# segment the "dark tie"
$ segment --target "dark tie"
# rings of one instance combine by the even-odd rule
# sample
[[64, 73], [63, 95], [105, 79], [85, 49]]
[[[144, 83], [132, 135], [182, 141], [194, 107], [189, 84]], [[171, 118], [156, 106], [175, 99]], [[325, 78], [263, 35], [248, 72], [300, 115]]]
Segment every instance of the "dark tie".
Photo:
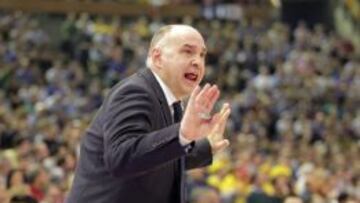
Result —
[[174, 103], [173, 102], [174, 118], [174, 123], [180, 122], [182, 117], [182, 111], [181, 102], [179, 101]]
[[[185, 203], [186, 194], [185, 191], [186, 190], [185, 186], [186, 180], [185, 161], [185, 157], [183, 155], [180, 159], [180, 201], [181, 203]], [[173, 102], [174, 118], [174, 123], [177, 123], [181, 121], [182, 115], [182, 111], [181, 102], [179, 101], [174, 103]]]

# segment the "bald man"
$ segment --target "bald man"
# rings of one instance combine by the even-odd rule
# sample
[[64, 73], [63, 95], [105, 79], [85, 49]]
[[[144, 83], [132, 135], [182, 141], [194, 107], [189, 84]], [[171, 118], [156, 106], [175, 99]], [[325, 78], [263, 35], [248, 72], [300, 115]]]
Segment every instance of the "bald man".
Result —
[[[205, 64], [206, 48], [203, 38], [199, 32], [191, 26], [183, 25], [169, 25], [163, 27], [153, 36], [146, 61], [147, 67], [115, 85], [105, 99], [102, 105], [82, 139], [80, 154], [71, 191], [67, 203], [185, 203], [185, 170], [209, 165], [212, 161], [212, 155], [228, 146], [230, 142], [223, 136], [225, 127], [230, 111], [228, 104], [224, 104], [219, 112], [211, 115], [214, 105], [219, 98], [220, 92], [217, 86], [206, 84], [202, 89], [199, 85], [205, 74]], [[183, 113], [182, 101], [189, 97], [188, 104]]]

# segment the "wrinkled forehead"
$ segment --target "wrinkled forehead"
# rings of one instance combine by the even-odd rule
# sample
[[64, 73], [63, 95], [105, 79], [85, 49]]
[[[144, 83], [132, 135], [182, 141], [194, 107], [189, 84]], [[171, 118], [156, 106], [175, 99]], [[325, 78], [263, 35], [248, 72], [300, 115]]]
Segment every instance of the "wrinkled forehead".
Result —
[[206, 51], [206, 48], [204, 40], [200, 33], [198, 31], [191, 27], [185, 26], [176, 26], [168, 33], [167, 33], [159, 43], [160, 45], [160, 43], [166, 46], [172, 46], [179, 47], [186, 46], [199, 49], [202, 51]]

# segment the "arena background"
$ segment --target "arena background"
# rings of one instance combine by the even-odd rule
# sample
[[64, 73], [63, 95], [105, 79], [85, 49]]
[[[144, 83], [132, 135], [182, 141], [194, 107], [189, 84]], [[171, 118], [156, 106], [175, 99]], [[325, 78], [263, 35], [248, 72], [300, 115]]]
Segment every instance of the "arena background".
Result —
[[231, 147], [216, 157], [212, 166], [188, 172], [188, 192], [191, 203], [276, 203], [284, 202], [329, 203], [360, 202], [360, 0], [138, 0], [0, 0], [0, 203], [17, 202], [63, 203], [71, 184], [79, 148], [79, 140], [110, 87], [120, 80], [144, 66], [149, 42], [154, 31], [162, 25], [172, 23], [184, 23], [194, 25], [205, 37], [208, 48], [206, 81], [218, 84], [222, 91], [221, 102], [231, 102], [232, 112], [226, 135], [231, 139]]

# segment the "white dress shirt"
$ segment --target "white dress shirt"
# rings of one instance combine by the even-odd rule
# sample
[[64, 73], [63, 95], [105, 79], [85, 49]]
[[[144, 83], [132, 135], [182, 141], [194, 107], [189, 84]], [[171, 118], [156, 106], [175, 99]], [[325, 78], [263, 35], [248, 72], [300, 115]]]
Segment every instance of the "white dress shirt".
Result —
[[[174, 110], [172, 107], [173, 104], [178, 101], [177, 99], [170, 89], [157, 74], [153, 71], [152, 72], [160, 85], [163, 92], [164, 92], [168, 105], [173, 119]], [[191, 142], [191, 141], [187, 139], [180, 133], [179, 138], [180, 144], [184, 146], [190, 144]], [[181, 105], [183, 109], [182, 101], [181, 104]]]

